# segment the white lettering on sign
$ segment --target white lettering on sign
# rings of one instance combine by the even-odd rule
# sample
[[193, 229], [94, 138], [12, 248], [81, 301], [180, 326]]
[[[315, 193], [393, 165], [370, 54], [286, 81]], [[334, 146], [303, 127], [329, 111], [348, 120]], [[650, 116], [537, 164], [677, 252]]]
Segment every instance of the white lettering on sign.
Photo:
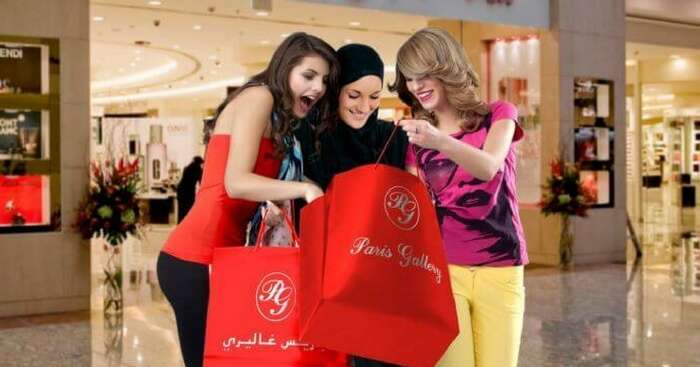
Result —
[[18, 129], [18, 119], [14, 118], [15, 119], [4, 119], [0, 118], [0, 135], [17, 135], [19, 134]]
[[0, 47], [0, 58], [15, 59], [22, 59], [23, 57], [23, 51], [22, 49], [14, 48], [10, 48]]

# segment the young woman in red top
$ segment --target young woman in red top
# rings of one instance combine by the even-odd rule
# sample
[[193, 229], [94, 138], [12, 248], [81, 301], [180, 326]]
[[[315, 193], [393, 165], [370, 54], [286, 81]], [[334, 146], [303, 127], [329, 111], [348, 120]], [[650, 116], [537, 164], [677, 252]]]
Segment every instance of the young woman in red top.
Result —
[[203, 363], [205, 328], [209, 291], [209, 266], [214, 247], [244, 245], [246, 235], [246, 227], [260, 202], [304, 198], [308, 203], [324, 193], [312, 183], [277, 180], [281, 159], [294, 149], [295, 141], [292, 134], [292, 121], [305, 116], [313, 108], [320, 108], [322, 113], [327, 112], [326, 91], [335, 88], [338, 71], [338, 64], [333, 48], [319, 38], [303, 33], [296, 33], [286, 38], [275, 52], [267, 68], [226, 99], [217, 110], [214, 131], [207, 148], [201, 186], [191, 210], [166, 241], [158, 260], [157, 270], [161, 288], [174, 309], [183, 358], [187, 367], [200, 367]]

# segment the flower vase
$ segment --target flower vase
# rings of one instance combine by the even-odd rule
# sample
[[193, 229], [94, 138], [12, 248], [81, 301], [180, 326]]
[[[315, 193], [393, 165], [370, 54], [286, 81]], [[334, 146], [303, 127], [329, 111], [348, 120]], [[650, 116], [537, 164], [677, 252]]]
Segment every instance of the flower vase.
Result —
[[569, 270], [572, 268], [573, 250], [573, 237], [571, 233], [571, 217], [567, 214], [563, 214], [562, 219], [560, 236], [559, 245], [560, 265], [561, 269], [565, 270]]
[[121, 253], [122, 243], [114, 244], [105, 243], [104, 247], [106, 258], [103, 271], [105, 278], [103, 284], [104, 295], [103, 304], [103, 311], [105, 318], [123, 315], [122, 267], [122, 257]]

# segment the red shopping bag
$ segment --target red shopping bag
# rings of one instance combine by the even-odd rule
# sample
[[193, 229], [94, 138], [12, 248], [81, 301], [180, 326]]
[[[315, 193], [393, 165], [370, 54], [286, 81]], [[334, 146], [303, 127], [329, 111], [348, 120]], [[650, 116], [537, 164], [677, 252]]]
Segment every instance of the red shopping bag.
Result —
[[441, 237], [434, 208], [424, 185], [414, 176], [401, 170], [383, 165], [366, 165], [335, 176], [325, 196], [304, 207], [301, 216], [301, 239], [304, 244], [301, 251], [303, 304], [301, 309], [302, 339], [331, 349], [406, 366], [434, 366], [459, 332], [457, 319]]
[[[262, 247], [260, 243], [263, 236], [259, 235], [256, 247], [237, 247], [215, 248], [210, 283], [210, 297], [207, 320], [204, 367], [307, 367], [346, 366], [346, 357], [342, 354], [316, 347], [299, 339], [299, 274], [300, 258], [299, 247]], [[295, 244], [297, 242], [294, 227], [290, 225]], [[265, 233], [264, 219], [259, 233]]]

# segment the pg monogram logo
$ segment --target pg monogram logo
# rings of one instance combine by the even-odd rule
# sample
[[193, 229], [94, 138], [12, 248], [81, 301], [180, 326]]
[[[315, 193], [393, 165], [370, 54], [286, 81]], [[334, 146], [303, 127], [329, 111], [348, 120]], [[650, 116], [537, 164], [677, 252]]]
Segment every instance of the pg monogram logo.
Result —
[[420, 217], [420, 210], [416, 196], [406, 188], [401, 186], [393, 186], [386, 192], [384, 200], [384, 206], [385, 212], [391, 222], [398, 228], [402, 230], [409, 231], [414, 229], [418, 225]]
[[262, 317], [271, 322], [279, 322], [283, 321], [289, 317], [293, 311], [296, 304], [296, 297], [297, 295], [295, 286], [291, 278], [286, 274], [279, 272], [274, 272], [266, 275], [260, 282], [257, 288], [256, 295], [256, 303], [258, 311]]

